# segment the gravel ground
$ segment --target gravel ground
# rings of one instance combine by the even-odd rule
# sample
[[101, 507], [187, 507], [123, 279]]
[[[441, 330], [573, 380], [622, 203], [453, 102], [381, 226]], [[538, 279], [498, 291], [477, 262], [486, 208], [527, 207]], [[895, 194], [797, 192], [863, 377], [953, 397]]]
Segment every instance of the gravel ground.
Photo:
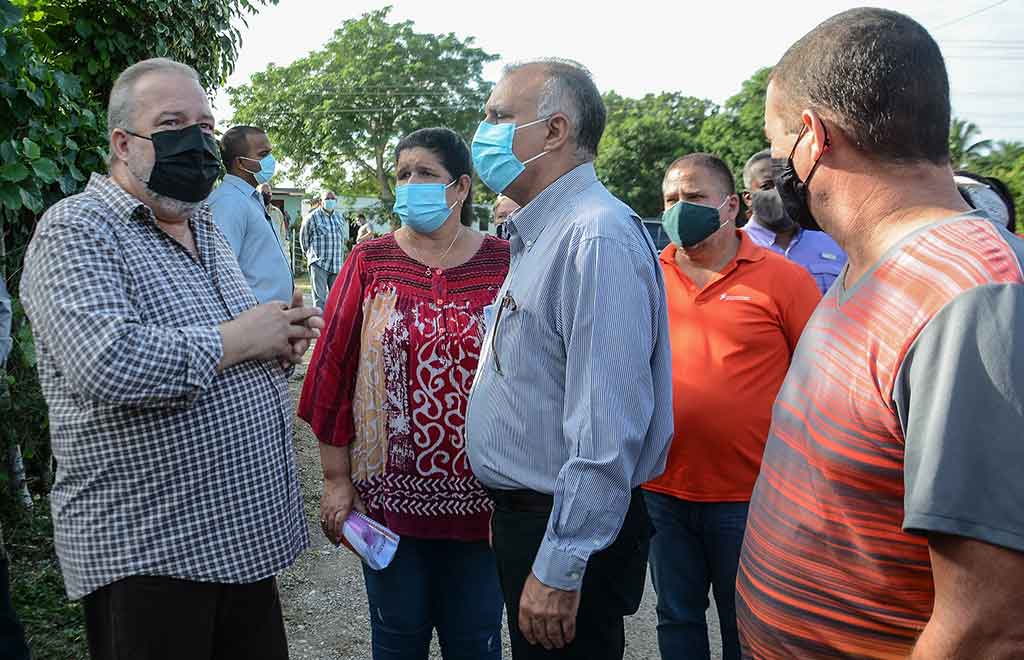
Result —
[[[358, 559], [344, 548], [335, 548], [320, 533], [318, 519], [319, 503], [322, 481], [317, 443], [308, 426], [296, 418], [295, 443], [312, 545], [292, 567], [278, 576], [292, 660], [367, 660], [371, 658], [369, 617], [361, 569]], [[626, 660], [655, 660], [659, 658], [656, 635], [655, 594], [649, 580], [646, 595], [638, 613], [626, 621]], [[713, 660], [722, 659], [717, 617], [713, 603], [708, 616]], [[305, 367], [299, 367], [292, 383], [293, 394], [297, 397]], [[506, 627], [503, 631], [505, 658], [511, 658]], [[430, 659], [441, 659], [435, 636]]]

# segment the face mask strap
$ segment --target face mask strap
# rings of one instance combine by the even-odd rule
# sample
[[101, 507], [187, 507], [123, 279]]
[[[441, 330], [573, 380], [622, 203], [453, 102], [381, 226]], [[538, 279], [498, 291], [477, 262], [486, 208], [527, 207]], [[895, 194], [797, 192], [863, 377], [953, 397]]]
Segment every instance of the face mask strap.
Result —
[[[825, 147], [818, 156], [807, 176], [802, 182], [805, 188], [809, 184], [820, 164], [821, 160], [825, 152], [830, 145], [830, 140], [826, 126], [822, 121], [822, 127], [825, 134]], [[788, 158], [789, 162], [791, 163], [797, 147], [803, 136], [808, 132], [808, 128], [807, 124], [803, 124]]]
[[549, 116], [542, 117], [522, 125], [518, 125], [515, 130], [517, 131], [521, 129], [526, 128], [545, 121], [547, 121], [554, 115], [547, 115]]

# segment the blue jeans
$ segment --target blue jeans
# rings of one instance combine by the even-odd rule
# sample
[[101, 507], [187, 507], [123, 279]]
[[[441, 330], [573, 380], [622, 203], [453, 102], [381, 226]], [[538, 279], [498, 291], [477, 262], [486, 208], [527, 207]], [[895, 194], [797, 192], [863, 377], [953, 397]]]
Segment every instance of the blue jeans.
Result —
[[657, 594], [658, 640], [662, 659], [705, 660], [710, 658], [706, 611], [709, 605], [708, 592], [712, 587], [720, 621], [724, 660], [739, 660], [740, 654], [735, 607], [735, 587], [738, 564], [749, 506], [749, 502], [692, 502], [653, 492], [645, 492], [648, 510], [655, 532], [651, 542], [650, 561], [652, 580]]
[[433, 630], [437, 628], [443, 659], [448, 660], [500, 660], [502, 653], [501, 631], [503, 610], [503, 600], [494, 555], [486, 542], [472, 543], [442, 540], [424, 540], [405, 537], [401, 539], [396, 555], [388, 567], [380, 571], [363, 566], [370, 611], [374, 660], [427, 660]]
[[320, 268], [318, 265], [314, 264], [309, 267], [309, 273], [311, 282], [312, 294], [314, 301], [314, 305], [322, 310], [324, 309], [332, 286], [338, 274]]

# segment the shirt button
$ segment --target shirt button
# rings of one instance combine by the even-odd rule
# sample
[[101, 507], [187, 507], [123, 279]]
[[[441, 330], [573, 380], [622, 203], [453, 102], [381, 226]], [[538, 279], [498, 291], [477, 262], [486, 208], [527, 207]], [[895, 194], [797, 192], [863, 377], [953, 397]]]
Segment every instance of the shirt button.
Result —
[[568, 573], [567, 577], [570, 579], [575, 580], [579, 578], [580, 574], [577, 572], [573, 571], [573, 572]]
[[442, 305], [443, 303], [443, 299], [439, 298], [436, 300], [436, 304], [438, 305]]
[[438, 275], [441, 275], [443, 272], [443, 270], [439, 268], [434, 272]]

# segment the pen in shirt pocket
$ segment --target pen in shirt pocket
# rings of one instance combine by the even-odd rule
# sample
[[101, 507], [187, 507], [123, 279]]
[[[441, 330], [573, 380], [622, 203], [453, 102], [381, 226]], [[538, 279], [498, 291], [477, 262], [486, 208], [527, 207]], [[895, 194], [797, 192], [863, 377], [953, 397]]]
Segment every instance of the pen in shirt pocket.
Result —
[[497, 337], [500, 324], [504, 310], [516, 311], [518, 307], [514, 298], [510, 292], [506, 292], [501, 301], [498, 308], [493, 331], [491, 334], [491, 352], [494, 358], [495, 369], [497, 373], [502, 374], [501, 364], [497, 348]]

